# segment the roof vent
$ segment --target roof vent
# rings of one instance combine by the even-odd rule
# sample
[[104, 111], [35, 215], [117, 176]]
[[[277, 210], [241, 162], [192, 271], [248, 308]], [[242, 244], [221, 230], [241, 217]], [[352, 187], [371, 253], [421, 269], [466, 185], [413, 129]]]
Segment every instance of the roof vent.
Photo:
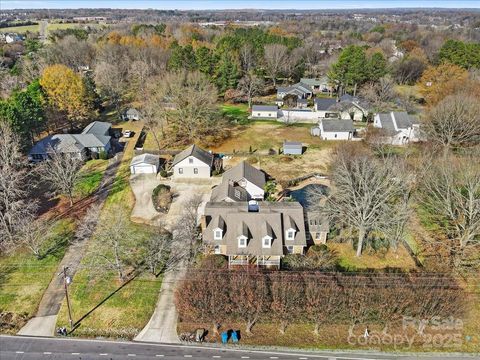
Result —
[[258, 212], [259, 210], [258, 202], [255, 200], [250, 200], [248, 203], [248, 212]]

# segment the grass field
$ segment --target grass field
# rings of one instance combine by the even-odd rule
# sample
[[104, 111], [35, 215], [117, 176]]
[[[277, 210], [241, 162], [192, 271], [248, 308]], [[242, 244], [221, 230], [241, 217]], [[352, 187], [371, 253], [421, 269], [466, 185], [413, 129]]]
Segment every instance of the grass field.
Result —
[[[71, 297], [74, 320], [78, 320], [97, 306], [95, 310], [84, 319], [74, 333], [75, 336], [84, 336], [91, 337], [100, 336], [132, 339], [145, 326], [153, 312], [161, 285], [161, 278], [156, 278], [152, 275], [143, 273], [123, 287], [117, 280], [115, 274], [100, 268], [94, 269], [90, 267], [93, 253], [87, 249], [87, 254], [82, 261], [83, 267], [76, 275], [71, 286]], [[135, 131], [135, 137], [130, 139], [124, 150], [124, 155], [111, 191], [105, 203], [101, 216], [112, 210], [112, 206], [120, 204], [130, 212], [134, 204], [135, 199], [129, 184], [130, 171], [129, 166], [134, 150], [134, 146], [143, 125], [141, 122], [119, 123], [117, 126]], [[68, 322], [66, 304], [64, 303], [61, 308], [57, 322], [57, 326], [66, 326]], [[146, 234], [150, 231], [148, 227], [131, 223], [132, 229], [142, 234]], [[94, 247], [94, 241], [101, 241], [93, 236], [89, 245]]]
[[[10, 312], [16, 315], [15, 318], [22, 314], [25, 319], [32, 317], [35, 313], [42, 296], [53, 276], [56, 276], [55, 272], [59, 263], [63, 257], [66, 247], [67, 241], [72, 238], [75, 225], [74, 222], [68, 219], [64, 219], [58, 221], [54, 227], [52, 235], [50, 238], [50, 243], [57, 242], [63, 244], [56, 251], [41, 259], [37, 259], [33, 254], [24, 249], [18, 249], [14, 254], [4, 257], [0, 257], [0, 312]], [[14, 321], [11, 329], [0, 328], [0, 331], [13, 333], [17, 331], [22, 324]]]
[[[100, 24], [92, 23], [85, 24], [71, 23], [48, 23], [47, 31], [61, 30], [71, 28], [83, 28], [86, 26], [94, 27], [98, 27]], [[16, 33], [20, 33], [20, 34], [28, 32], [40, 32], [40, 25], [27, 25], [25, 26], [18, 26], [12, 27], [0, 28], [0, 33], [5, 33], [9, 32]]]
[[82, 198], [91, 194], [97, 190], [100, 184], [103, 174], [106, 169], [108, 165], [108, 160], [102, 160], [98, 159], [96, 160], [91, 160], [86, 163], [81, 170], [81, 179], [77, 184], [75, 188], [75, 196]]
[[389, 250], [384, 253], [378, 251], [376, 252], [366, 249], [360, 257], [355, 257], [355, 250], [350, 243], [341, 243], [329, 242], [327, 247], [337, 253], [339, 258], [339, 265], [346, 270], [351, 271], [370, 269], [379, 270], [377, 269], [395, 268], [405, 270], [405, 271], [415, 269], [416, 267], [415, 263], [404, 247], [400, 245], [396, 253], [391, 250]]

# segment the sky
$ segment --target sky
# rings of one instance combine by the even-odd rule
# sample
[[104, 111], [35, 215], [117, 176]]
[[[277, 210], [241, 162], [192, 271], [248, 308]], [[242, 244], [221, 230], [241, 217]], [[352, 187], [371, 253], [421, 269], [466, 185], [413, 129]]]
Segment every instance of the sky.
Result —
[[48, 8], [52, 9], [67, 8], [92, 8], [155, 9], [203, 10], [208, 9], [347, 9], [378, 8], [476, 8], [480, 8], [480, 0], [391, 0], [303, 0], [299, 1], [285, 0], [159, 0], [155, 1], [151, 0], [0, 0], [0, 9], [17, 9]]

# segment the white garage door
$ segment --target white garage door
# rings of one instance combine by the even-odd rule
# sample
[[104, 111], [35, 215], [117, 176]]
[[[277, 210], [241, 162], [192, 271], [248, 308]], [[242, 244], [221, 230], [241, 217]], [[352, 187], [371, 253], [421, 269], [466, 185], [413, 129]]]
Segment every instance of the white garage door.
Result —
[[151, 173], [156, 173], [156, 169], [154, 165], [137, 165], [133, 167], [134, 173], [134, 174]]

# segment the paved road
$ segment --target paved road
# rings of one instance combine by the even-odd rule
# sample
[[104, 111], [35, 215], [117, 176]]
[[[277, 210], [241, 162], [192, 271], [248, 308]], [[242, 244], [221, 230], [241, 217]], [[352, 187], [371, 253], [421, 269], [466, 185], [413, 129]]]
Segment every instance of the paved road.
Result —
[[[53, 336], [55, 331], [56, 323], [58, 314], [65, 296], [64, 289], [63, 277], [54, 275], [41, 300], [36, 315], [25, 324], [18, 333], [19, 335], [40, 336]], [[122, 159], [123, 153], [118, 153], [115, 158], [111, 159], [105, 172], [98, 190], [92, 197], [92, 201], [87, 202], [87, 207], [95, 202], [98, 204], [103, 204], [107, 197], [114, 181], [118, 169]], [[88, 240], [83, 240], [70, 245], [58, 267], [55, 274], [59, 274], [65, 266], [69, 268], [69, 276], [73, 277], [75, 274], [86, 251]]]
[[86, 360], [129, 359], [159, 359], [164, 358], [170, 360], [185, 359], [189, 358], [201, 360], [224, 359], [247, 359], [258, 360], [262, 359], [297, 360], [319, 359], [324, 360], [411, 360], [415, 359], [436, 360], [478, 359], [478, 357], [465, 355], [454, 355], [448, 356], [440, 354], [429, 356], [402, 355], [364, 352], [299, 352], [265, 351], [246, 350], [232, 347], [215, 347], [187, 345], [155, 344], [90, 340], [55, 338], [43, 338], [8, 336], [0, 336], [0, 360], [9, 360], [51, 359], [60, 360], [67, 359], [71, 360], [80, 359]]

